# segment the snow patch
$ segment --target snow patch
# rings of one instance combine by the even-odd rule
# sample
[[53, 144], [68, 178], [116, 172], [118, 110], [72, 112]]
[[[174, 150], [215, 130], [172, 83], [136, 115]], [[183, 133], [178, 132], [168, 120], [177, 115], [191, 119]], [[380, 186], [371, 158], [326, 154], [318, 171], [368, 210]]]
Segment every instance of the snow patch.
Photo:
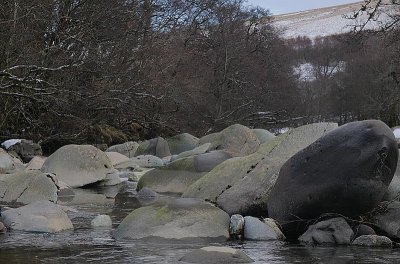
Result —
[[399, 139], [400, 137], [400, 128], [398, 128], [393, 131], [393, 132], [395, 136], [396, 139]]
[[291, 129], [289, 127], [286, 127], [282, 128], [278, 130], [278, 134], [282, 134], [286, 133]]
[[[312, 39], [331, 35], [347, 33], [353, 30], [355, 26], [359, 26], [367, 20], [368, 16], [364, 13], [360, 15], [357, 19], [348, 19], [354, 15], [354, 12], [361, 8], [361, 2], [339, 6], [317, 9], [288, 14], [280, 15], [274, 17], [275, 24], [279, 29], [284, 30], [283, 36], [288, 39], [300, 36], [306, 36]], [[374, 30], [378, 29], [391, 21], [391, 18], [396, 11], [391, 9], [390, 6], [385, 6], [378, 10], [380, 16], [378, 20], [371, 21], [366, 25], [365, 29]]]
[[16, 144], [21, 143], [22, 140], [20, 139], [10, 139], [5, 141], [0, 145], [7, 150], [12, 146]]
[[339, 72], [344, 72], [346, 67], [346, 63], [344, 61], [340, 61], [335, 64], [329, 65], [315, 66], [312, 64], [307, 62], [293, 67], [294, 74], [298, 77], [300, 81], [311, 82], [316, 80], [318, 75], [319, 76], [328, 77], [328, 78]]
[[300, 80], [305, 81], [312, 81], [316, 80], [314, 66], [310, 63], [303, 63], [298, 66], [294, 67], [293, 68], [295, 75], [298, 75]]

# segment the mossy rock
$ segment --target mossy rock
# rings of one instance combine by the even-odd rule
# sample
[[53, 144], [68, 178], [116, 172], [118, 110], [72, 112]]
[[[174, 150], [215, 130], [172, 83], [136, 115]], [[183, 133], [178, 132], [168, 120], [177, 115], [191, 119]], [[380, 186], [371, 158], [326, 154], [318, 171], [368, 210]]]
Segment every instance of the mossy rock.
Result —
[[161, 158], [167, 157], [172, 155], [171, 154], [169, 148], [168, 143], [165, 139], [161, 137], [157, 137], [152, 139], [141, 142], [135, 153], [135, 156], [146, 155], [152, 155]]
[[193, 183], [202, 177], [216, 166], [231, 157], [228, 153], [221, 151], [215, 151], [195, 156], [179, 159], [163, 167], [154, 169], [155, 170], [150, 171], [140, 178], [137, 188], [139, 190], [144, 187], [147, 187], [157, 192], [164, 193], [183, 193]]
[[176, 155], [186, 151], [189, 151], [193, 149], [197, 146], [199, 139], [187, 133], [183, 133], [167, 139], [171, 155]]
[[234, 156], [246, 156], [251, 154], [257, 151], [258, 147], [260, 146], [260, 142], [255, 133], [249, 128], [239, 124], [234, 125], [230, 126], [218, 133], [208, 135], [200, 139], [199, 144], [211, 143], [210, 150], [224, 150], [230, 153]]
[[141, 239], [152, 238], [175, 239], [179, 240], [184, 239], [221, 239], [225, 240], [229, 238], [229, 231], [228, 233], [230, 218], [226, 213], [210, 204], [196, 199], [172, 198], [144, 207], [135, 210], [124, 219], [112, 235], [117, 239]]
[[282, 165], [292, 156], [299, 151], [315, 141], [323, 135], [337, 127], [337, 124], [331, 123], [319, 123], [304, 126], [294, 129], [271, 140], [261, 145], [257, 152], [251, 155], [244, 157], [238, 157], [226, 161], [217, 166], [203, 177], [189, 187], [182, 197], [192, 197], [204, 199], [215, 203], [230, 215], [237, 214], [259, 216], [267, 216], [267, 203], [270, 192], [276, 180]]
[[28, 204], [35, 201], [45, 200], [53, 202], [57, 202], [57, 196], [58, 188], [55, 182], [56, 182], [55, 176], [43, 173], [37, 170], [30, 171], [26, 171], [18, 172], [14, 174], [4, 175], [0, 176], [0, 201], [9, 204], [15, 203], [20, 204]]

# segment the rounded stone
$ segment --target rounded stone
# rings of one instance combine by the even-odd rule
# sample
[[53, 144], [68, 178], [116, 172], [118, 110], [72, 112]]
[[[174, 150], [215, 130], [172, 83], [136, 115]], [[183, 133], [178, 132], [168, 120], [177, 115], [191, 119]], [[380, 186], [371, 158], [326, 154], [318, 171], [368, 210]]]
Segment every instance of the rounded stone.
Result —
[[104, 180], [109, 172], [113, 174], [114, 170], [110, 160], [104, 152], [90, 145], [68, 145], [63, 147], [62, 147], [46, 159], [40, 171], [56, 174], [57, 178], [71, 187], [80, 187]]
[[110, 147], [105, 151], [110, 152], [116, 152], [121, 154], [129, 158], [134, 157], [136, 151], [139, 146], [139, 144], [135, 142], [130, 141], [125, 143], [116, 145]]
[[129, 160], [130, 159], [126, 156], [117, 152], [105, 152], [105, 153], [108, 157], [113, 165], [115, 165]]
[[279, 240], [284, 239], [284, 236], [275, 223], [271, 221], [267, 221], [266, 223], [261, 221], [257, 218], [249, 216], [246, 216], [244, 219], [245, 223], [244, 228], [244, 239], [249, 240], [265, 241], [270, 240]]
[[14, 209], [10, 209], [2, 213], [2, 219], [7, 227], [11, 227], [11, 229], [32, 232], [54, 233], [59, 232], [66, 230], [73, 229], [72, 223], [65, 212], [57, 205], [51, 202], [47, 201], [37, 201], [21, 207]]
[[392, 247], [392, 242], [389, 238], [385, 236], [371, 235], [365, 235], [357, 237], [353, 242], [352, 245], [358, 246], [371, 247]]
[[243, 216], [236, 214], [231, 216], [229, 229], [230, 237], [234, 239], [242, 239], [243, 237], [244, 227], [245, 221]]
[[111, 227], [112, 225], [112, 221], [110, 216], [106, 215], [97, 215], [91, 222], [91, 226], [94, 227]]
[[193, 149], [197, 146], [199, 139], [187, 133], [183, 133], [167, 139], [168, 144], [169, 146], [170, 152], [172, 155], [176, 155], [186, 151], [189, 151]]
[[355, 235], [356, 238], [361, 236], [368, 235], [376, 235], [376, 231], [375, 233], [374, 229], [367, 225], [363, 224], [356, 225], [358, 226], [353, 227], [353, 231]]
[[305, 233], [299, 237], [299, 241], [306, 244], [328, 244], [345, 245], [349, 245], [354, 235], [352, 230], [346, 220], [340, 217], [336, 217], [338, 218], [334, 218], [318, 222], [314, 225], [310, 225]]
[[260, 142], [262, 144], [271, 140], [276, 137], [275, 135], [267, 130], [263, 129], [253, 129], [253, 131], [256, 135]]
[[140, 143], [135, 153], [135, 156], [146, 155], [152, 155], [161, 158], [163, 158], [171, 155], [169, 148], [168, 143], [165, 139], [161, 137], [157, 137]]
[[113, 234], [114, 238], [119, 239], [152, 239], [150, 238], [175, 239], [179, 240], [186, 239], [214, 239], [219, 241], [229, 239], [229, 224], [230, 220], [229, 215], [220, 209], [208, 203], [193, 199], [180, 198], [176, 199], [171, 198], [151, 205], [139, 208], [135, 210], [124, 219]]
[[291, 236], [299, 236], [298, 232], [306, 222], [298, 219], [310, 220], [315, 219], [325, 213], [335, 213], [350, 217], [356, 217], [373, 209], [382, 199], [393, 177], [396, 168], [398, 157], [398, 149], [391, 129], [382, 122], [377, 120], [369, 120], [346, 124], [330, 132], [306, 148], [296, 154], [285, 163], [282, 167], [275, 185], [272, 190], [268, 203], [268, 209], [269, 217], [275, 219], [282, 225], [285, 232]]
[[33, 170], [29, 171], [23, 171], [12, 174], [0, 176], [0, 192], [3, 196], [0, 196], [0, 201], [11, 204], [11, 203], [28, 204], [35, 201], [46, 200], [54, 202], [57, 202], [58, 198], [58, 183], [54, 175], [43, 173], [37, 170]]

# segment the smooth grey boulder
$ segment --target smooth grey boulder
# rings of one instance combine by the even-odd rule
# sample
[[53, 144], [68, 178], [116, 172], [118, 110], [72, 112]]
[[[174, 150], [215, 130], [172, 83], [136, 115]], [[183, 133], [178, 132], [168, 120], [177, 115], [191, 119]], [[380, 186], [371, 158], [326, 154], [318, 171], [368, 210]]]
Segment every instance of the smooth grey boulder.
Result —
[[143, 187], [137, 194], [137, 198], [140, 204], [144, 205], [148, 205], [154, 203], [158, 201], [160, 197], [160, 195], [152, 190], [146, 187]]
[[364, 235], [356, 238], [352, 243], [352, 245], [356, 246], [373, 247], [386, 247], [391, 248], [392, 246], [392, 242], [388, 237], [375, 235]]
[[352, 243], [352, 245], [356, 246], [371, 247], [380, 247], [391, 248], [393, 244], [390, 238], [386, 237], [387, 236], [369, 235], [364, 235], [356, 238]]
[[43, 173], [40, 171], [37, 170], [33, 171], [23, 171], [12, 174], [4, 175], [0, 176], [0, 201], [6, 203], [16, 203], [29, 204], [29, 203], [41, 200], [46, 200], [56, 202], [58, 197], [57, 194], [58, 190], [57, 181], [54, 175]]
[[32, 232], [54, 233], [66, 230], [73, 229], [72, 223], [65, 212], [61, 208], [55, 204], [51, 202], [47, 201], [37, 201], [25, 206], [20, 207], [16, 209], [10, 209], [2, 213], [1, 219], [7, 227], [14, 230], [18, 230]]
[[152, 170], [141, 177], [138, 183], [137, 189], [139, 190], [144, 187], [148, 187], [157, 192], [162, 193], [183, 193], [193, 183], [202, 177], [216, 166], [226, 160], [232, 157], [229, 154], [223, 151], [213, 151], [207, 153], [180, 159], [175, 161], [163, 167]]
[[[398, 157], [398, 149], [391, 129], [382, 122], [377, 120], [369, 120], [346, 124], [330, 132], [289, 159], [282, 167], [275, 185], [271, 192], [270, 198], [268, 202], [268, 209], [269, 217], [277, 220], [282, 226], [285, 234], [296, 237], [300, 234], [295, 230], [301, 230], [307, 220], [315, 219], [325, 213], [334, 213], [350, 217], [356, 217], [373, 209], [382, 199], [393, 177], [396, 168]], [[306, 221], [297, 221], [302, 218]]]
[[210, 149], [211, 143], [206, 143], [204, 144], [199, 146], [191, 150], [183, 152], [178, 155], [175, 155], [171, 157], [171, 162], [181, 158], [184, 158], [201, 154], [203, 154], [209, 151]]
[[355, 238], [362, 236], [371, 235], [376, 235], [376, 233], [373, 228], [364, 224], [360, 224], [358, 225], [353, 227], [353, 230]]
[[54, 173], [60, 181], [64, 182], [71, 187], [80, 187], [101, 181], [105, 179], [108, 173], [113, 173], [114, 170], [110, 160], [105, 153], [94, 147], [89, 145], [68, 145], [62, 147], [47, 158], [41, 169], [41, 171], [48, 173]]
[[124, 155], [117, 152], [105, 152], [105, 153], [110, 160], [113, 166], [120, 163], [128, 161], [129, 159], [128, 157]]
[[112, 221], [110, 216], [106, 215], [97, 215], [91, 222], [91, 226], [94, 227], [112, 227]]
[[7, 151], [12, 153], [16, 153], [24, 162], [28, 162], [35, 156], [39, 156], [43, 155], [41, 147], [38, 143], [34, 143], [32, 140], [20, 139], [14, 144], [13, 144], [7, 148]]
[[129, 180], [127, 179], [121, 179], [118, 171], [115, 171], [115, 172], [107, 174], [105, 179], [99, 182], [98, 182], [97, 186], [113, 186], [121, 184], [123, 182]]
[[40, 170], [44, 163], [46, 159], [47, 158], [40, 156], [34, 156], [26, 166], [25, 170]]
[[344, 218], [338, 217], [319, 222], [313, 225], [309, 226], [306, 232], [298, 238], [299, 241], [306, 244], [326, 244], [347, 245], [351, 244], [352, 239], [354, 235], [353, 231]]
[[375, 215], [373, 221], [374, 225], [379, 228], [379, 230], [383, 231], [388, 237], [396, 239], [400, 239], [400, 201], [394, 201], [389, 203], [383, 202], [377, 207], [384, 209], [378, 211]]
[[143, 175], [144, 175], [150, 171], [154, 169], [152, 168], [138, 168], [133, 171], [130, 172], [132, 173], [129, 177], [129, 181], [136, 182], [138, 182]]
[[146, 155], [152, 155], [161, 158], [167, 157], [172, 155], [171, 154], [169, 148], [168, 143], [165, 139], [161, 137], [156, 137], [158, 138], [151, 139], [140, 143], [135, 153], [135, 156]]
[[250, 263], [255, 262], [241, 250], [225, 247], [221, 247], [211, 246], [209, 247], [204, 247], [200, 249], [194, 250], [183, 257], [179, 260], [188, 263], [211, 264], [223, 264], [246, 263]]
[[165, 140], [168, 142], [168, 143], [171, 155], [176, 155], [186, 151], [189, 151], [193, 149], [197, 146], [199, 139], [187, 133], [183, 133], [172, 137]]
[[218, 139], [219, 135], [220, 132], [216, 132], [214, 133], [208, 134], [204, 136], [199, 139], [198, 146], [204, 145], [204, 144], [213, 142], [214, 141]]
[[123, 162], [116, 164], [114, 167], [119, 170], [134, 170], [138, 168], [138, 167], [145, 168], [153, 168], [160, 167], [164, 166], [164, 161], [158, 157], [151, 155], [142, 155], [140, 156], [134, 157], [127, 160]]
[[337, 124], [331, 123], [321, 123], [317, 124], [311, 124], [294, 129], [271, 140], [261, 145], [257, 152], [251, 155], [244, 157], [236, 157], [223, 162], [190, 186], [182, 197], [193, 197], [203, 199], [217, 204], [230, 215], [237, 214], [257, 216], [264, 217], [268, 215], [267, 208], [267, 202], [269, 198], [270, 192], [275, 183], [281, 167], [289, 158], [299, 151], [315, 141], [329, 131], [337, 127]]
[[257, 218], [249, 216], [245, 216], [244, 219], [244, 239], [249, 240], [265, 241], [272, 240], [281, 240], [285, 239], [285, 237], [278, 227], [275, 222], [271, 221], [263, 222]]
[[98, 206], [105, 206], [112, 207], [115, 202], [113, 195], [104, 194], [102, 193], [98, 193], [98, 190], [94, 189], [82, 188], [73, 189], [72, 195], [64, 196], [59, 196], [59, 200], [58, 200], [57, 204], [68, 206], [79, 205], [89, 205], [87, 204]]
[[135, 157], [134, 156], [139, 145], [138, 143], [132, 141], [124, 143], [112, 146], [107, 149], [106, 152], [116, 152], [121, 154], [129, 158]]
[[245, 220], [243, 216], [236, 214], [237, 215], [232, 215], [230, 219], [229, 233], [231, 238], [236, 239], [242, 239], [243, 237], [244, 228]]
[[8, 154], [7, 152], [0, 148], [0, 174], [12, 173], [23, 169], [22, 163], [18, 162], [17, 159]]
[[253, 129], [252, 131], [255, 133], [261, 144], [265, 143], [266, 142], [275, 138], [276, 136], [272, 133], [267, 130], [263, 129]]
[[200, 139], [199, 144], [201, 145], [205, 143], [211, 143], [210, 150], [224, 150], [229, 153], [233, 156], [246, 156], [251, 154], [257, 151], [258, 147], [260, 146], [260, 142], [257, 137], [255, 133], [249, 128], [239, 124], [235, 124], [226, 128], [222, 131], [215, 135]]
[[228, 214], [213, 205], [199, 200], [182, 198], [174, 199], [171, 198], [165, 202], [161, 202], [144, 207], [135, 210], [124, 219], [113, 234], [114, 238], [118, 239], [142, 239], [146, 238], [183, 239], [229, 239], [229, 225], [230, 219]]

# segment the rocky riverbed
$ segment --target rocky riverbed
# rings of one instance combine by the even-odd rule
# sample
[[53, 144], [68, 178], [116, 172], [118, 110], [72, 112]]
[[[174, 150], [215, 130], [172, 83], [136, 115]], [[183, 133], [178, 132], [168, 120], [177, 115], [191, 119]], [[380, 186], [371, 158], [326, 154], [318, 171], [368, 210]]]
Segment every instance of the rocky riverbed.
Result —
[[[102, 261], [109, 263], [313, 263], [395, 263], [400, 257], [398, 248], [400, 224], [400, 202], [396, 201], [399, 188], [396, 170], [398, 155], [397, 143], [391, 130], [378, 120], [352, 123], [338, 128], [334, 123], [312, 124], [294, 129], [276, 137], [265, 130], [253, 130], [237, 124], [220, 132], [199, 139], [185, 133], [169, 139], [156, 138], [145, 142], [133, 142], [111, 147], [106, 153], [92, 146], [65, 146], [47, 158], [36, 155], [38, 147], [14, 146], [11, 151], [0, 151], [0, 202], [2, 206], [1, 220], [8, 230], [0, 236], [0, 257], [3, 263], [18, 263], [28, 260], [32, 263], [76, 263]], [[20, 140], [15, 144], [35, 144]], [[23, 163], [17, 156], [24, 156], [27, 163]]]

